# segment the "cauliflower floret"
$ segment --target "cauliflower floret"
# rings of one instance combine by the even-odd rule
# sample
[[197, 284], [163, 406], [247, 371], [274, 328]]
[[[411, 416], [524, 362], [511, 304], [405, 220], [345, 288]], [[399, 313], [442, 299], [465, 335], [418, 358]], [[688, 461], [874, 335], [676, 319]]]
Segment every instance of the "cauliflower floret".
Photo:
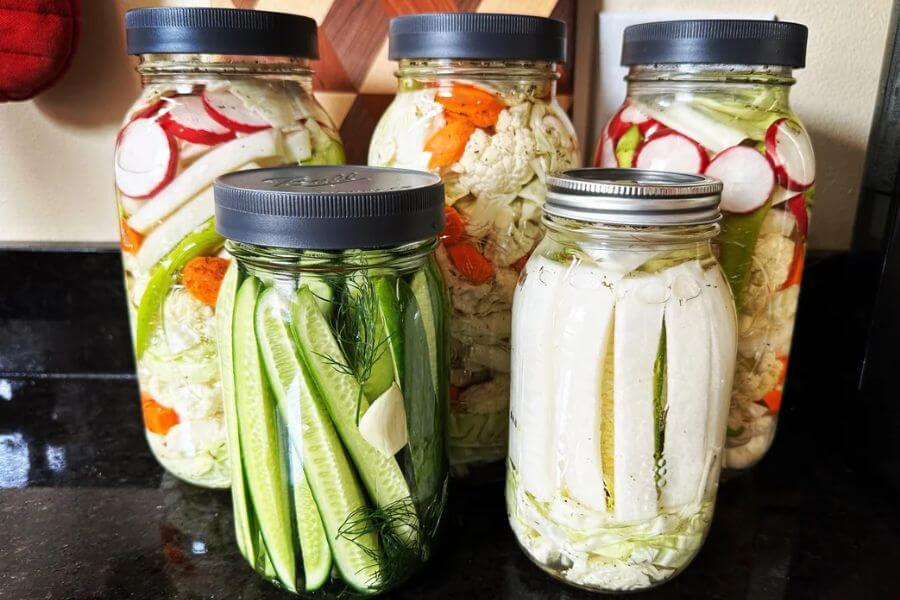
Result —
[[511, 269], [496, 268], [494, 277], [485, 283], [478, 285], [474, 284], [459, 273], [443, 247], [438, 247], [436, 254], [437, 261], [441, 269], [446, 283], [449, 289], [451, 301], [454, 310], [465, 315], [485, 315], [496, 311], [509, 310], [512, 305], [512, 295], [518, 275]]
[[474, 414], [487, 414], [507, 410], [508, 404], [510, 377], [504, 374], [498, 374], [495, 378], [489, 381], [471, 386], [461, 392], [458, 403], [461, 410], [456, 411]]
[[795, 285], [766, 297], [771, 301], [754, 315], [741, 314], [739, 318], [739, 355], [747, 357], [754, 357], [767, 348], [772, 350], [778, 355], [786, 355], [789, 350], [799, 295], [799, 286]]
[[516, 194], [531, 180], [535, 173], [530, 162], [535, 155], [535, 140], [529, 129], [520, 129], [497, 131], [496, 135], [491, 136], [481, 129], [476, 130], [471, 136], [459, 161], [451, 166], [452, 171], [459, 173], [459, 183], [468, 189], [477, 196], [511, 194]]
[[770, 349], [764, 349], [757, 360], [742, 356], [737, 359], [732, 398], [734, 402], [741, 404], [752, 403], [762, 399], [765, 394], [775, 387], [781, 375], [783, 363], [777, 359], [775, 352]]
[[204, 340], [215, 339], [215, 328], [214, 309], [210, 306], [197, 299], [184, 288], [176, 287], [171, 290], [165, 301], [163, 310], [165, 322], [163, 328], [166, 342], [170, 352], [177, 353], [195, 346]]
[[542, 236], [542, 231], [536, 222], [526, 222], [517, 228], [495, 229], [489, 236], [485, 251], [486, 258], [495, 264], [505, 266], [511, 265], [524, 256], [531, 252]]
[[764, 310], [771, 299], [772, 293], [787, 279], [794, 256], [794, 242], [778, 233], [770, 233], [759, 236], [748, 281], [744, 289], [741, 310], [742, 314], [755, 316]]
[[509, 340], [511, 332], [511, 313], [507, 311], [499, 311], [483, 316], [459, 315], [451, 320], [451, 332], [453, 337], [468, 344], [479, 343], [494, 343], [500, 340]]
[[466, 370], [475, 371], [486, 369], [495, 372], [506, 373], [510, 373], [510, 351], [508, 345], [499, 345], [477, 344], [471, 345], [463, 357], [462, 362], [463, 366]]

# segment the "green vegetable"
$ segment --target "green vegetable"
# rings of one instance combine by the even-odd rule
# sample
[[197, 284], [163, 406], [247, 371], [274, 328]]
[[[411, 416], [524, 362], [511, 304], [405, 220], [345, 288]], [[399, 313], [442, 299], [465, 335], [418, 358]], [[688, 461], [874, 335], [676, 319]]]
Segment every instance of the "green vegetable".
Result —
[[[366, 489], [378, 507], [385, 508], [399, 502], [410, 502], [410, 490], [395, 458], [383, 456], [361, 436], [358, 427], [358, 415], [364, 414], [369, 405], [329, 325], [316, 305], [316, 299], [307, 288], [301, 288], [291, 308], [292, 324], [303, 362], [309, 367], [309, 373], [338, 432], [354, 463]], [[412, 544], [417, 537], [416, 529], [400, 522], [397, 526], [397, 534]]]
[[741, 296], [748, 279], [758, 236], [762, 223], [771, 207], [771, 197], [765, 204], [754, 211], [746, 214], [724, 214], [721, 223], [721, 232], [718, 239], [719, 243], [719, 261], [729, 281], [737, 306], [741, 306]]
[[366, 506], [364, 495], [331, 422], [318, 400], [296, 350], [288, 323], [287, 311], [276, 289], [270, 288], [261, 294], [256, 311], [256, 327], [260, 350], [270, 385], [277, 399], [279, 414], [287, 429], [292, 449], [292, 460], [299, 467], [293, 470], [294, 504], [307, 590], [316, 590], [326, 583], [331, 571], [330, 539], [338, 569], [345, 580], [354, 588], [364, 592], [376, 581], [378, 548], [375, 535], [362, 536], [355, 540], [349, 540], [339, 535], [340, 528], [349, 516]]
[[149, 344], [156, 327], [160, 320], [163, 303], [173, 283], [177, 272], [193, 258], [206, 254], [220, 247], [224, 240], [214, 229], [214, 220], [211, 218], [199, 229], [185, 237], [172, 251], [154, 267], [140, 301], [137, 312], [135, 337], [136, 355], [139, 360]]
[[619, 139], [616, 144], [615, 153], [619, 167], [630, 168], [633, 166], [634, 155], [642, 139], [639, 129], [636, 125], [632, 125]]
[[287, 491], [285, 456], [278, 433], [275, 402], [265, 379], [258, 349], [254, 316], [259, 290], [259, 280], [250, 276], [240, 285], [235, 302], [233, 329], [233, 339], [235, 390], [242, 465], [250, 497], [267, 552], [278, 578], [287, 589], [296, 592], [296, 570], [290, 509]]
[[245, 486], [240, 457], [240, 447], [235, 400], [234, 364], [232, 350], [232, 332], [234, 304], [239, 282], [238, 264], [232, 262], [222, 282], [219, 293], [216, 312], [218, 339], [218, 352], [222, 375], [221, 384], [228, 439], [228, 452], [231, 477], [231, 490], [234, 513], [235, 531], [238, 546], [244, 556], [256, 559], [258, 548], [250, 524]]
[[404, 337], [401, 330], [401, 308], [397, 296], [397, 279], [389, 276], [379, 276], [372, 279], [375, 296], [377, 300], [378, 313], [387, 338], [387, 343], [393, 362], [395, 379], [403, 390], [405, 362]]
[[[665, 323], [663, 323], [657, 354], [653, 369], [653, 383], [654, 423], [655, 427], [654, 444], [654, 460], [658, 470], [662, 466], [661, 462], [663, 457], [664, 441], [667, 408], [666, 391], [666, 332]], [[660, 477], [657, 470], [657, 484]]]

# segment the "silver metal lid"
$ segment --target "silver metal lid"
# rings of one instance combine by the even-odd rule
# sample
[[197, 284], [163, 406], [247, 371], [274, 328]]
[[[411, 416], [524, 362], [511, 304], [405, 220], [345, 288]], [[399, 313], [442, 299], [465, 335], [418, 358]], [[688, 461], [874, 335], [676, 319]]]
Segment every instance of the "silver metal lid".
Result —
[[720, 181], [706, 176], [683, 173], [634, 169], [602, 168], [583, 168], [570, 170], [548, 179], [548, 190], [544, 212], [550, 216], [593, 223], [636, 226], [704, 225], [717, 222], [720, 218], [719, 204], [722, 185]]

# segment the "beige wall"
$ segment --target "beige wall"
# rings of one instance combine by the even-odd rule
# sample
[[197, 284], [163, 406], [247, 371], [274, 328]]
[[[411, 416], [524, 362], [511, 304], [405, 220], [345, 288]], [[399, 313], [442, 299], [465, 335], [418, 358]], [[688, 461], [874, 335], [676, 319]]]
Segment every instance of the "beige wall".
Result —
[[[69, 74], [55, 87], [31, 102], [0, 104], [0, 147], [4, 151], [0, 170], [0, 243], [112, 243], [117, 235], [112, 189], [111, 162], [114, 138], [119, 120], [137, 92], [137, 78], [125, 56], [122, 27], [125, 6], [157, 4], [151, 0], [84, 1], [84, 32], [82, 46]], [[706, 0], [579, 0], [576, 119], [588, 147], [594, 142], [590, 132], [590, 103], [585, 101], [589, 90], [597, 10], [627, 11], [664, 9], [772, 11], [783, 19], [806, 23], [811, 31], [807, 69], [798, 73], [799, 82], [794, 91], [794, 106], [812, 132], [819, 163], [818, 203], [810, 241], [819, 248], [840, 248], [848, 245], [866, 142], [875, 97], [891, 0], [751, 0], [729, 3]]]
[[575, 108], [576, 125], [588, 146], [592, 145], [602, 124], [592, 122], [590, 102], [584, 102], [594, 85], [590, 77], [595, 65], [588, 59], [596, 49], [597, 11], [645, 11], [658, 10], [727, 11], [754, 13], [774, 13], [780, 20], [801, 22], [810, 29], [806, 68], [795, 72], [798, 81], [792, 92], [792, 105], [811, 132], [817, 159], [817, 196], [810, 237], [811, 247], [833, 249], [847, 248], [850, 240], [869, 130], [876, 97], [892, 1], [887, 0], [751, 0], [726, 2], [713, 0], [579, 0]]

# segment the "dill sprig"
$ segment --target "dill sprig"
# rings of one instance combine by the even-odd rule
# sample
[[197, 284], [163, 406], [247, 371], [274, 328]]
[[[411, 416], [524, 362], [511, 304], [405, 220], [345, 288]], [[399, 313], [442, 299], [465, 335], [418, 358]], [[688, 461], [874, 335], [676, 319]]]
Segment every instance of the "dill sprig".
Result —
[[[421, 542], [426, 538], [423, 534], [417, 512], [410, 498], [404, 498], [382, 507], [362, 507], [352, 512], [338, 530], [338, 536], [355, 544], [379, 566], [377, 571], [370, 576], [369, 585], [373, 591], [382, 591], [396, 585], [424, 562], [427, 557], [427, 547]], [[374, 533], [381, 542], [379, 551], [359, 542], [364, 537]]]

